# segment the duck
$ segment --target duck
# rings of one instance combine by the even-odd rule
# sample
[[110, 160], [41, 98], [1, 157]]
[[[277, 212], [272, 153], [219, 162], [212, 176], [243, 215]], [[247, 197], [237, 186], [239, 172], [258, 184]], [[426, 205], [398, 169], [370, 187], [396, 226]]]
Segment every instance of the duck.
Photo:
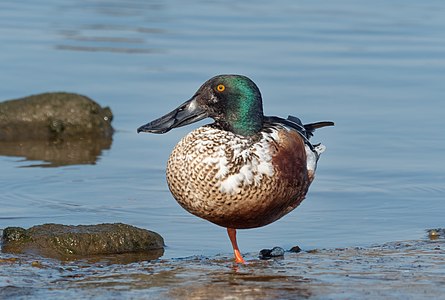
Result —
[[295, 209], [303, 201], [314, 178], [320, 154], [326, 150], [323, 144], [313, 144], [309, 141], [316, 129], [335, 125], [330, 121], [326, 121], [304, 124], [295, 115], [284, 118], [264, 115], [261, 93], [257, 85], [247, 76], [241, 75], [224, 74], [215, 76], [206, 81], [189, 100], [163, 116], [139, 127], [136, 132], [163, 134], [172, 129], [188, 125], [210, 117], [214, 122], [195, 129], [183, 137], [174, 148], [169, 157], [166, 169], [167, 184], [172, 195], [185, 210], [196, 216], [209, 221], [226, 229], [233, 249], [235, 262], [243, 264], [245, 261], [239, 249], [236, 236], [237, 230], [261, 227], [276, 221]]

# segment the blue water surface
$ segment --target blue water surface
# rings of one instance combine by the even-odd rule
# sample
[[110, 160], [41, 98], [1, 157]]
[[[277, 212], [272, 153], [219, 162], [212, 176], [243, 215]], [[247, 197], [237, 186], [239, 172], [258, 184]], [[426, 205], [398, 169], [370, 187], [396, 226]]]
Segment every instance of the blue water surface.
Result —
[[423, 236], [425, 228], [444, 227], [445, 195], [444, 129], [445, 125], [445, 2], [441, 1], [264, 1], [156, 1], [138, 0], [88, 1], [70, 0], [18, 1], [7, 0], [0, 2], [0, 99], [6, 100], [49, 91], [65, 91], [84, 94], [113, 110], [115, 132], [111, 149], [104, 151], [94, 165], [75, 165], [53, 168], [27, 167], [40, 162], [25, 161], [22, 157], [0, 156], [0, 228], [11, 226], [27, 227], [43, 223], [92, 224], [107, 222], [123, 222], [156, 231], [164, 236], [167, 246], [164, 258], [232, 253], [225, 229], [190, 215], [179, 206], [169, 193], [165, 178], [165, 166], [169, 153], [182, 136], [208, 120], [160, 135], [136, 134], [137, 127], [165, 113], [191, 97], [200, 84], [216, 74], [235, 73], [250, 76], [261, 89], [266, 114], [279, 116], [296, 115], [306, 122], [333, 120], [337, 126], [317, 131], [313, 141], [323, 141], [327, 148], [320, 160], [316, 179], [302, 205], [284, 218], [264, 228], [240, 231], [238, 241], [243, 252], [254, 252], [277, 245], [286, 248], [297, 245], [305, 249], [371, 245], [388, 241], [416, 239]]

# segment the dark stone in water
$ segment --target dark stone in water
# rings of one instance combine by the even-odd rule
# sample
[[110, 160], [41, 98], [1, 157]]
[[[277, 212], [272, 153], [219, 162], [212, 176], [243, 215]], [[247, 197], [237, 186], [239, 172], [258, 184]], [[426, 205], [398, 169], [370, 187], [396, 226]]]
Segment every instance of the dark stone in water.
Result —
[[297, 253], [301, 252], [301, 248], [298, 246], [294, 246], [288, 251], [290, 252]]
[[112, 136], [113, 130], [111, 123], [113, 116], [109, 107], [102, 108], [101, 106], [89, 98], [78, 94], [59, 92], [61, 93], [45, 93], [8, 101], [0, 102], [0, 141], [5, 141], [39, 139], [69, 138], [87, 135], [106, 138]]
[[85, 225], [73, 226], [57, 224], [45, 224], [32, 227], [27, 230], [19, 227], [8, 227], [3, 230], [2, 244], [2, 251], [8, 253], [16, 253], [33, 254], [60, 259], [74, 259], [86, 257], [94, 255], [105, 255], [131, 253], [140, 253], [154, 251], [155, 257], [150, 256], [150, 259], [159, 257], [163, 254], [164, 242], [162, 237], [158, 234], [151, 231], [120, 223], [112, 224]]
[[280, 257], [284, 256], [284, 249], [280, 247], [275, 247], [271, 249], [262, 249], [259, 254], [259, 258], [265, 260], [270, 259], [276, 257]]

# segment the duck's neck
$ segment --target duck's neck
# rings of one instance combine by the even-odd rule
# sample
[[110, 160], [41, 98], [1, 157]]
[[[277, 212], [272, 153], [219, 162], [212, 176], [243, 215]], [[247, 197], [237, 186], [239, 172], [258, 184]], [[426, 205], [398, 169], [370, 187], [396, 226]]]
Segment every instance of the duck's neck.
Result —
[[228, 106], [226, 111], [225, 120], [225, 126], [228, 127], [227, 129], [236, 134], [245, 136], [249, 136], [253, 135], [257, 133], [262, 130], [263, 124], [263, 114], [261, 96], [254, 94], [250, 94], [246, 93]]

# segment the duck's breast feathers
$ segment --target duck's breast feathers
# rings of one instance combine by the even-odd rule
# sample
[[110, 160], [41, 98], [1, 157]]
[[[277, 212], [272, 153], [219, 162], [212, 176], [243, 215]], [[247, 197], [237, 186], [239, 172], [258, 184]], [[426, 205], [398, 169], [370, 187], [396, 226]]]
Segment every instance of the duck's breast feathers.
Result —
[[298, 132], [289, 129], [280, 124], [272, 124], [254, 136], [247, 136], [239, 135], [223, 130], [214, 124], [201, 127], [191, 132], [179, 142], [170, 156], [167, 168], [167, 181], [170, 189], [176, 200], [187, 210], [193, 214], [225, 227], [238, 228], [252, 228], [266, 225], [278, 219], [297, 206], [303, 200], [312, 179], [306, 165], [306, 146]]

